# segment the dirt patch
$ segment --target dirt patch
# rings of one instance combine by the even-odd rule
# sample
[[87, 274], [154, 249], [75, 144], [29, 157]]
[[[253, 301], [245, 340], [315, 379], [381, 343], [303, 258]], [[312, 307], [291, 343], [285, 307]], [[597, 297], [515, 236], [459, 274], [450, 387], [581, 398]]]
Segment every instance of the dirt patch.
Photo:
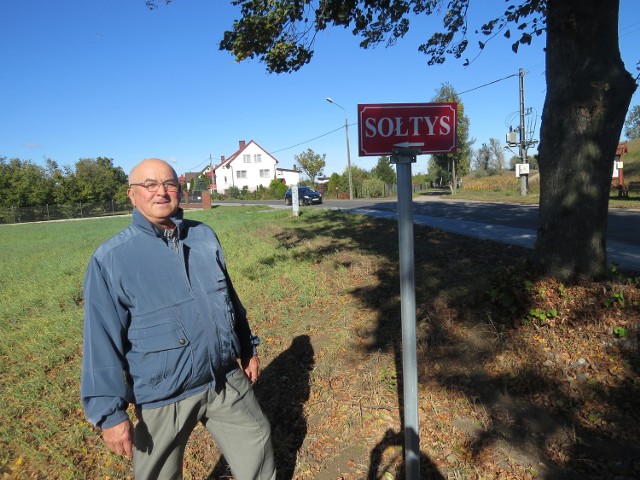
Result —
[[[564, 285], [549, 279], [531, 277], [525, 263], [529, 250], [452, 235], [425, 228], [416, 228], [416, 267], [421, 479], [640, 479], [640, 396], [638, 339], [640, 320], [639, 279], [621, 273], [601, 282], [584, 285]], [[310, 307], [311, 322], [264, 326], [270, 353], [263, 359], [264, 373], [255, 389], [272, 425], [280, 479], [403, 479], [402, 362], [396, 235], [393, 223], [362, 219], [355, 234], [349, 227], [331, 232], [331, 248], [318, 254], [324, 232], [311, 226], [281, 233], [282, 246], [301, 259], [310, 258], [315, 274], [331, 293]], [[196, 438], [189, 451], [203, 462], [215, 463], [217, 456], [205, 438]], [[207, 478], [225, 478], [223, 467], [216, 467]], [[344, 231], [344, 241], [336, 234]]]

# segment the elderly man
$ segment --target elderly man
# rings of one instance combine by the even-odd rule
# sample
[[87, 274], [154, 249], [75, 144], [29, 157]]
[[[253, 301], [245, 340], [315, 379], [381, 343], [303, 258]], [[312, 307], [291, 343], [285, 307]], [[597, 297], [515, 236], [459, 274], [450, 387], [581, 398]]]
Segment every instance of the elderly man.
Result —
[[[251, 387], [259, 375], [259, 364], [256, 352], [257, 338], [251, 334], [246, 315], [229, 278], [222, 250], [214, 231], [205, 224], [185, 219], [179, 206], [180, 187], [175, 170], [160, 159], [146, 159], [130, 172], [128, 195], [134, 207], [131, 225], [101, 245], [90, 259], [84, 283], [85, 306], [83, 364], [81, 395], [87, 418], [101, 428], [104, 441], [112, 452], [132, 457], [136, 479], [182, 479], [183, 456], [188, 437], [198, 422], [202, 422], [215, 440], [237, 479], [275, 479], [275, 471], [269, 424], [258, 404]], [[129, 404], [134, 405], [137, 422], [134, 427], [127, 413]]]

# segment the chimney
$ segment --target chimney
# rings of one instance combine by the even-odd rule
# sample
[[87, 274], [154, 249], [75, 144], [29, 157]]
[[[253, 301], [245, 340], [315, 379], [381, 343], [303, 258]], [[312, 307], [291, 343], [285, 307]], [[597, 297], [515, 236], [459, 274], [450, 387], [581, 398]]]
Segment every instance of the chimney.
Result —
[[223, 155], [221, 155], [221, 164], [225, 162], [225, 156]]
[[239, 143], [239, 149], [243, 149], [244, 148], [246, 144], [245, 140], [240, 140]]

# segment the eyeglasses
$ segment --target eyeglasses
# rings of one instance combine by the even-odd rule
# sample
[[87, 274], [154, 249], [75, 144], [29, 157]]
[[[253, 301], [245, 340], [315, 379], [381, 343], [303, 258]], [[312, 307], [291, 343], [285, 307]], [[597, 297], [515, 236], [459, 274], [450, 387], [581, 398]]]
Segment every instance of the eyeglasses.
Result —
[[128, 186], [139, 186], [143, 187], [152, 193], [157, 192], [161, 184], [166, 192], [173, 193], [179, 191], [180, 185], [175, 181], [169, 180], [171, 181], [160, 182], [155, 182], [133, 183]]

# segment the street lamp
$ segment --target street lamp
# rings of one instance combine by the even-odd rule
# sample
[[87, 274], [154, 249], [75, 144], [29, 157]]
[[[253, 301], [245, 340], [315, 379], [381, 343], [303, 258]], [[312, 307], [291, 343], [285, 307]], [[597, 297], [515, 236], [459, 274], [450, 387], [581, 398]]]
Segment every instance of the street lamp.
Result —
[[331, 98], [327, 96], [326, 100], [330, 103], [342, 109], [345, 115], [345, 127], [346, 137], [347, 159], [347, 163], [349, 191], [349, 199], [353, 199], [353, 189], [352, 176], [350, 155], [349, 136], [348, 123], [346, 111], [343, 107], [338, 104]]

